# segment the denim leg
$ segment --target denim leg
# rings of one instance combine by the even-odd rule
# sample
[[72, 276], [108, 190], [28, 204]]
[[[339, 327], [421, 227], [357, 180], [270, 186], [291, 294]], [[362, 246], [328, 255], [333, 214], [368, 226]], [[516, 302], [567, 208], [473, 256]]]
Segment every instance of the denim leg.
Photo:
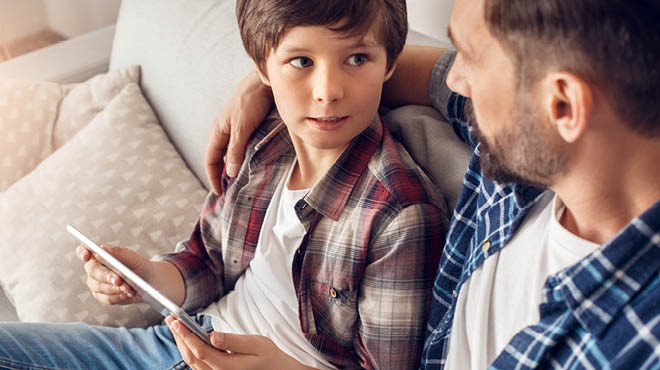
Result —
[[0, 369], [173, 369], [186, 368], [167, 325], [160, 325], [142, 329], [133, 329], [92, 326], [80, 323], [64, 324], [0, 323]]

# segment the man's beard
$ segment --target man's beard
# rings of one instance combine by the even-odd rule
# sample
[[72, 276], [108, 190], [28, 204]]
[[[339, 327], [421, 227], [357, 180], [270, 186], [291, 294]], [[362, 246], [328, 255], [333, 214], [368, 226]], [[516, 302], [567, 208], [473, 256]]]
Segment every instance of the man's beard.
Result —
[[487, 139], [479, 129], [470, 100], [466, 106], [465, 110], [472, 123], [474, 131], [480, 143], [480, 158], [481, 168], [485, 176], [499, 183], [514, 183], [525, 184], [541, 188], [551, 186], [557, 177], [565, 172], [567, 166], [566, 153], [562, 151], [560, 142], [557, 138], [553, 138], [549, 129], [543, 130], [540, 115], [534, 112], [528, 98], [522, 98], [519, 92], [509, 122], [501, 124], [508, 126], [504, 129], [500, 129], [491, 139]]

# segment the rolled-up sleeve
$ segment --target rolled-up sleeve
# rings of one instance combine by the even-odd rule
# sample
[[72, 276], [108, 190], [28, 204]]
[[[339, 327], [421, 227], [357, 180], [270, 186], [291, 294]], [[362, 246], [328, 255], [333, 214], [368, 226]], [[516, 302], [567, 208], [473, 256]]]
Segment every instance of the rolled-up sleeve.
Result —
[[185, 297], [182, 308], [190, 313], [198, 312], [215, 301], [224, 294], [223, 283], [223, 266], [220, 239], [217, 235], [218, 231], [209, 232], [209, 226], [218, 218], [217, 211], [221, 206], [223, 199], [212, 194], [209, 194], [202, 209], [200, 217], [192, 233], [189, 238], [178, 243], [174, 253], [156, 255], [153, 260], [170, 262], [178, 269], [182, 276], [185, 287]]

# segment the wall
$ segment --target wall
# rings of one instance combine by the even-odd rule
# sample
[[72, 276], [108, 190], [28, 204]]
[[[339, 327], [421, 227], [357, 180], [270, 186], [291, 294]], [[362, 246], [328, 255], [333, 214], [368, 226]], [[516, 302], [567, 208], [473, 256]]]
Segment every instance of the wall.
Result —
[[449, 18], [451, 10], [453, 6], [453, 0], [407, 0], [407, 8], [410, 28], [425, 34], [439, 39], [448, 43], [447, 32], [447, 27], [449, 23]]
[[[0, 0], [0, 42], [13, 40], [49, 27], [54, 31], [66, 37], [72, 37], [114, 23], [116, 19], [121, 0]], [[449, 20], [449, 16], [454, 0], [407, 0], [410, 27], [415, 30], [447, 42], [446, 30]]]
[[48, 28], [48, 22], [46, 13], [44, 7], [43, 0], [0, 0], [0, 44], [18, 39], [42, 30]]
[[74, 37], [99, 28], [112, 24], [116, 22], [118, 12], [121, 0], [43, 0], [50, 27], [54, 31], [66, 37]]

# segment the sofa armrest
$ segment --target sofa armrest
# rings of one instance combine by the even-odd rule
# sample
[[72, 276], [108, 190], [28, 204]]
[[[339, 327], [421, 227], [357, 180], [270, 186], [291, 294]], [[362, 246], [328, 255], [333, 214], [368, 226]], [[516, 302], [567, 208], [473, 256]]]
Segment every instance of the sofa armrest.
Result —
[[82, 82], [95, 75], [107, 71], [114, 37], [115, 26], [111, 25], [29, 53], [14, 58], [0, 64], [0, 77], [29, 80], [38, 80], [65, 83]]

